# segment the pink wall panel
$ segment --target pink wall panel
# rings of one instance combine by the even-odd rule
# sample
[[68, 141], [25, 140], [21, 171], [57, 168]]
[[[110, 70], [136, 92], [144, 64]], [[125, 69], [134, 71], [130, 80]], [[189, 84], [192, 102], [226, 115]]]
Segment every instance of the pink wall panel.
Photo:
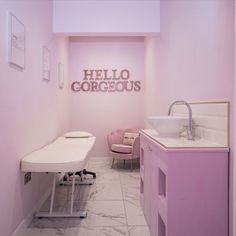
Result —
[[233, 49], [234, 39], [233, 31], [234, 27], [234, 1], [170, 1], [161, 1], [161, 31], [160, 35], [154, 38], [147, 38], [146, 42], [147, 46], [146, 56], [147, 76], [147, 87], [156, 88], [156, 93], [152, 93], [150, 98], [148, 90], [147, 95], [149, 101], [157, 101], [158, 107], [149, 107], [147, 112], [166, 113], [168, 105], [173, 101], [178, 99], [193, 100], [216, 99], [231, 99], [233, 94], [233, 61], [234, 53]]
[[72, 39], [70, 43], [69, 59], [70, 69], [70, 82], [77, 81], [82, 81], [84, 77], [83, 70], [86, 69], [108, 69], [110, 72], [113, 68], [118, 70], [127, 69], [130, 71], [130, 80], [137, 80], [141, 81], [141, 91], [137, 92], [133, 91], [129, 92], [71, 92], [72, 100], [71, 104], [72, 120], [71, 130], [75, 129], [86, 130], [92, 133], [97, 137], [94, 155], [97, 156], [107, 155], [107, 146], [106, 135], [113, 130], [120, 128], [139, 127], [143, 127], [143, 122], [144, 78], [144, 43], [143, 38], [92, 38], [87, 37]]
[[[20, 161], [25, 155], [46, 144], [68, 129], [68, 91], [67, 86], [62, 90], [58, 88], [57, 75], [57, 62], [62, 61], [65, 65], [65, 76], [67, 79], [67, 41], [63, 39], [59, 39], [53, 38], [52, 31], [52, 1], [0, 1], [0, 110], [0, 118], [1, 130], [0, 143], [1, 157], [0, 174], [1, 172], [0, 184], [2, 188], [0, 196], [0, 236], [10, 236], [23, 219], [26, 218], [29, 213], [48, 188], [50, 177], [43, 174], [33, 174], [31, 182], [26, 185], [23, 184], [23, 174], [20, 170]], [[26, 28], [26, 65], [23, 71], [16, 70], [8, 65], [7, 60], [7, 23], [6, 12], [7, 10], [12, 12], [23, 22]], [[51, 81], [47, 82], [43, 81], [41, 76], [42, 74], [42, 47], [45, 43], [50, 48], [51, 54]]]

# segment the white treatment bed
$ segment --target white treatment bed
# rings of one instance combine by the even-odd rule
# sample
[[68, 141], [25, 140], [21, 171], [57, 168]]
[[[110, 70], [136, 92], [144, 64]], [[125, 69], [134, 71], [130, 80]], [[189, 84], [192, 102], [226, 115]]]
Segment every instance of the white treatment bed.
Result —
[[[88, 160], [90, 152], [94, 146], [96, 138], [92, 135], [88, 133], [80, 132], [72, 132], [73, 135], [65, 136], [60, 137], [53, 142], [38, 150], [33, 152], [26, 156], [21, 160], [21, 170], [24, 172], [39, 172], [54, 173], [51, 198], [50, 208], [49, 212], [44, 213], [38, 212], [34, 215], [37, 217], [78, 217], [82, 218], [86, 217], [86, 212], [82, 211], [77, 212], [73, 212], [74, 201], [75, 181], [75, 173], [84, 169]], [[57, 176], [58, 173], [69, 173], [67, 172], [73, 173], [72, 181], [72, 185], [70, 211], [69, 213], [65, 213], [53, 212], [53, 207], [54, 201]]]

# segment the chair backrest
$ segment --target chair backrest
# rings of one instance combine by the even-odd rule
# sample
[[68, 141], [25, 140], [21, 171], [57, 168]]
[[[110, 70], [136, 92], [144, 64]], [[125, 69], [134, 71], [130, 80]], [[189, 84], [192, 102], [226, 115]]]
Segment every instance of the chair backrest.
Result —
[[124, 130], [119, 129], [119, 130], [114, 131], [108, 134], [107, 138], [109, 149], [111, 148], [112, 144], [121, 144], [123, 141], [124, 134]]
[[138, 133], [139, 131], [139, 129], [135, 128], [130, 128], [126, 129], [119, 129], [108, 134], [107, 139], [109, 149], [111, 148], [112, 144], [122, 144], [123, 142], [123, 140], [125, 132], [134, 133]]
[[125, 132], [134, 133], [139, 133], [139, 130], [141, 129], [135, 128], [129, 128], [124, 130]]

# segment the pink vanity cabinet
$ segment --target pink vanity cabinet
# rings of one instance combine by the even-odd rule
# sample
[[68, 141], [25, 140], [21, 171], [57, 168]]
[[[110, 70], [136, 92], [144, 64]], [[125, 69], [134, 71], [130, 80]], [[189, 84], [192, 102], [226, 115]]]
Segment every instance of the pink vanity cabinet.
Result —
[[141, 193], [140, 195], [141, 205], [152, 236], [228, 236], [228, 148], [166, 148], [151, 137], [142, 132], [141, 137], [140, 177], [140, 189]]

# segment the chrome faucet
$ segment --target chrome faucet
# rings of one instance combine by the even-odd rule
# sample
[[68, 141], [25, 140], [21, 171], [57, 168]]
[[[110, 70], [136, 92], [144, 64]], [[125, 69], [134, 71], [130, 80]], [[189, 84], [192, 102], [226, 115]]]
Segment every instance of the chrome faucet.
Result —
[[175, 105], [186, 105], [187, 109], [188, 109], [189, 117], [188, 119], [189, 123], [187, 127], [187, 132], [188, 140], [194, 140], [194, 134], [193, 125], [192, 114], [192, 110], [189, 104], [190, 103], [188, 103], [184, 101], [176, 101], [172, 103], [169, 108], [168, 112], [168, 116], [170, 116], [172, 108]]

